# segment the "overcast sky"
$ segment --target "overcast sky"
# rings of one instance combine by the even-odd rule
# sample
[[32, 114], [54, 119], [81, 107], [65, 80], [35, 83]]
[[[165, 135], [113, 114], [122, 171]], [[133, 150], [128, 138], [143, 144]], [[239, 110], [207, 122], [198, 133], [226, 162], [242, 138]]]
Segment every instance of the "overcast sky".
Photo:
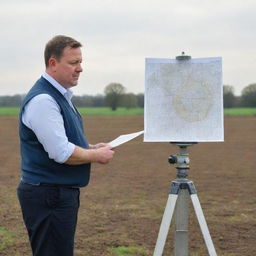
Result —
[[84, 71], [80, 78], [79, 85], [73, 89], [75, 94], [102, 94], [105, 86], [111, 82], [117, 82], [126, 87], [127, 91], [137, 93], [144, 92], [144, 80], [145, 58], [149, 57], [158, 58], [174, 58], [183, 51], [194, 58], [209, 57], [222, 57], [223, 65], [223, 83], [234, 86], [237, 96], [245, 86], [256, 81], [256, 0], [126, 0], [0, 0], [0, 50], [1, 58], [0, 95], [24, 93], [28, 90], [44, 71], [43, 53], [46, 42], [55, 35], [62, 34], [73, 37], [83, 44], [83, 65]]

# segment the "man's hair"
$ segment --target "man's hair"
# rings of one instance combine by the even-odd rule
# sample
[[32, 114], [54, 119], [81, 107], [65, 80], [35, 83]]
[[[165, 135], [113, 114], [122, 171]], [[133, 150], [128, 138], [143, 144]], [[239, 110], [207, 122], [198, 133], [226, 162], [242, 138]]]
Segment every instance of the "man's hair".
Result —
[[62, 35], [58, 35], [54, 37], [46, 44], [44, 53], [45, 63], [46, 67], [48, 67], [50, 58], [53, 57], [59, 61], [63, 54], [64, 48], [68, 47], [75, 48], [82, 47], [82, 44], [74, 39], [73, 38]]

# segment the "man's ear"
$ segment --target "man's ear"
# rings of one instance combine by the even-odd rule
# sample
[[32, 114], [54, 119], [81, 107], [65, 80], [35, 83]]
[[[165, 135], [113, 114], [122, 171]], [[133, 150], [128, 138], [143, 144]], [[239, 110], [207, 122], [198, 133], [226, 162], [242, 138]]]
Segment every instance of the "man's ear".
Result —
[[56, 71], [57, 63], [57, 62], [56, 58], [52, 57], [50, 58], [48, 63], [50, 64], [48, 65], [50, 69], [54, 72]]

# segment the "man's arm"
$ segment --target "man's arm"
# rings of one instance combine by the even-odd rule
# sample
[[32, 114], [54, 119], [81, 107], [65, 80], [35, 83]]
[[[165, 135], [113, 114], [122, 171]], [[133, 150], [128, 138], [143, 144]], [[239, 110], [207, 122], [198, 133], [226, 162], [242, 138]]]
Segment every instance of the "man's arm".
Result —
[[27, 105], [23, 114], [22, 119], [23, 122], [26, 126], [34, 131], [38, 139], [43, 146], [49, 157], [59, 163], [64, 163], [72, 165], [84, 164], [85, 163], [96, 162], [104, 164], [109, 162], [112, 158], [114, 153], [109, 145], [105, 143], [101, 143], [94, 145], [90, 145], [90, 149], [85, 149], [71, 143], [67, 139], [64, 127], [64, 122], [58, 105], [52, 97], [46, 94], [40, 94], [42, 95], [35, 96]]
[[72, 154], [65, 163], [66, 164], [72, 165], [76, 165], [88, 163], [95, 162], [103, 164], [107, 164], [113, 157], [114, 153], [114, 151], [110, 149], [112, 148], [106, 144], [105, 143], [106, 146], [90, 149], [85, 149], [78, 146], [76, 146], [73, 153]]

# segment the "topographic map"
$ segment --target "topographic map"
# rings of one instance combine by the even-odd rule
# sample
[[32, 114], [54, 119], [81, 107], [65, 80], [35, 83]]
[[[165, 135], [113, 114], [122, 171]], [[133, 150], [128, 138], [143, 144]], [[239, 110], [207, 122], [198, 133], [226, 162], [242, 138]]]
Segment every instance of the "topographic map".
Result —
[[144, 118], [145, 124], [145, 129], [144, 140], [147, 141], [197, 142], [204, 141], [223, 141], [223, 119], [222, 70], [221, 58], [202, 58], [200, 59], [181, 60], [171, 59], [146, 59], [145, 86], [145, 114]]

